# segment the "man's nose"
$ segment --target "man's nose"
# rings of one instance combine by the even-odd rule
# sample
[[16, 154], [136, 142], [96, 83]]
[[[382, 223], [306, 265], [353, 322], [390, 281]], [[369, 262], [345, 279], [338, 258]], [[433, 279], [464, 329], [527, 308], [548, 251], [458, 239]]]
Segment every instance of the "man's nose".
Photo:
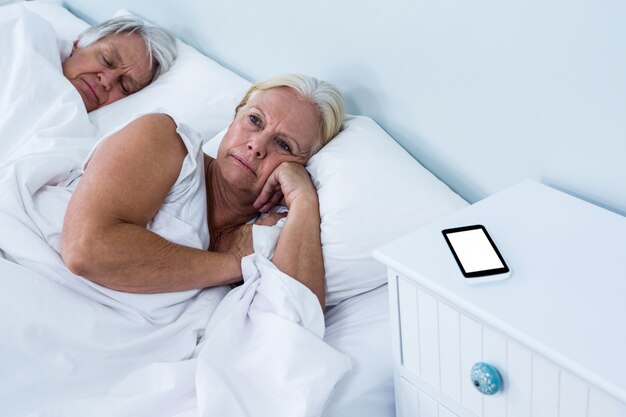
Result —
[[98, 81], [102, 86], [104, 90], [108, 92], [112, 87], [114, 83], [118, 76], [116, 69], [107, 69], [98, 73]]

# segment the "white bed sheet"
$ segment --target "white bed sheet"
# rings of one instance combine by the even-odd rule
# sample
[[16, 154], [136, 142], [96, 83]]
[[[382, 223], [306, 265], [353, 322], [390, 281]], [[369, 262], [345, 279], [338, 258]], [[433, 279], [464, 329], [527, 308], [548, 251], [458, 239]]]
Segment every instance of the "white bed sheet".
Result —
[[386, 284], [378, 288], [350, 298], [327, 310], [325, 314], [326, 326], [325, 341], [337, 350], [349, 356], [352, 361], [352, 370], [337, 384], [323, 417], [361, 417], [365, 416], [390, 417], [395, 415], [392, 355], [389, 310], [388, 285]]

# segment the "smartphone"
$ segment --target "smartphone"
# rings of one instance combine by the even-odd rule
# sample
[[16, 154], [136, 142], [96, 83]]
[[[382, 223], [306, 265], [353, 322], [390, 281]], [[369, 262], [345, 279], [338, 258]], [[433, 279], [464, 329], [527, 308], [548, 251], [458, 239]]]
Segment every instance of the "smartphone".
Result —
[[444, 237], [463, 275], [468, 283], [475, 283], [505, 279], [511, 276], [511, 272], [500, 252], [491, 238], [483, 225], [472, 225], [462, 227], [447, 229], [442, 231]]

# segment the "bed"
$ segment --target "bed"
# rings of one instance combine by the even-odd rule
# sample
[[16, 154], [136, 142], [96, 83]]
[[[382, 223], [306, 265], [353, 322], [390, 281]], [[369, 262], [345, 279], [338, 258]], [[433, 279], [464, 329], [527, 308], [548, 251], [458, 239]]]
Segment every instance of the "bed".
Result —
[[[94, 142], [144, 113], [163, 107], [203, 136], [205, 153], [214, 154], [235, 106], [250, 83], [178, 39], [179, 57], [172, 70], [138, 93], [89, 114], [85, 113], [79, 96], [59, 73], [61, 58], [70, 49], [73, 38], [88, 25], [54, 2], [33, 1], [0, 6], [0, 45], [4, 55], [0, 73], [5, 85], [0, 103], [0, 184], [0, 298], [0, 416], [254, 416], [277, 415], [302, 416], [394, 416], [394, 404], [386, 269], [370, 256], [373, 249], [422, 225], [464, 207], [467, 203], [418, 163], [369, 117], [349, 115], [339, 136], [312, 159], [307, 166], [318, 191], [322, 221], [322, 239], [326, 272], [327, 306], [322, 317], [311, 303], [311, 298], [296, 281], [273, 270], [261, 253], [244, 262], [251, 272], [243, 285], [232, 291], [221, 287], [200, 292], [151, 295], [124, 294], [105, 289], [67, 271], [57, 251], [67, 192], [63, 182], [69, 172], [79, 168]], [[116, 15], [131, 13], [121, 9]]]

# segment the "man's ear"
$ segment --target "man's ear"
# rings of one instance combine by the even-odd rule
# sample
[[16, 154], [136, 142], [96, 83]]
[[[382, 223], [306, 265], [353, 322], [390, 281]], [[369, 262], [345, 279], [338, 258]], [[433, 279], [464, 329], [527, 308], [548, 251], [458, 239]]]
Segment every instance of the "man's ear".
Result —
[[74, 52], [78, 49], [78, 39], [77, 39], [73, 41], [72, 52], [71, 50], [70, 56], [72, 56]]

